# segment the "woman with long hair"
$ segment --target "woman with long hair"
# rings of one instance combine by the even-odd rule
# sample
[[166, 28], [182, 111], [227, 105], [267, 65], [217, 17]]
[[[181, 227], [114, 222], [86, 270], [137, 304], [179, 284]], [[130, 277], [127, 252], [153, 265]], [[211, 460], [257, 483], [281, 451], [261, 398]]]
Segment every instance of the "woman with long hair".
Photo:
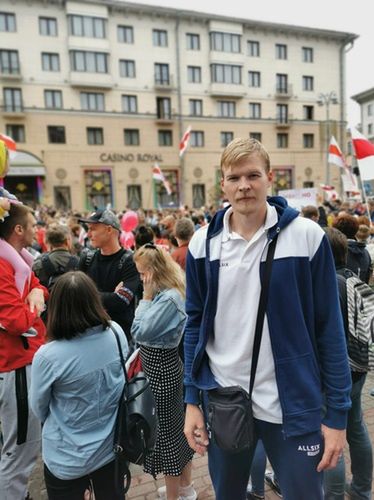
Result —
[[165, 475], [166, 488], [159, 489], [159, 495], [170, 500], [185, 499], [194, 500], [198, 497], [191, 483], [191, 462], [194, 451], [189, 447], [183, 432], [184, 424], [183, 385], [183, 365], [178, 353], [178, 346], [183, 334], [186, 317], [184, 304], [185, 292], [185, 283], [183, 271], [167, 252], [151, 243], [147, 243], [135, 252], [134, 260], [143, 284], [143, 298], [138, 305], [131, 331], [133, 338], [140, 346], [140, 355], [144, 372], [148, 377], [155, 397], [159, 421], [159, 432], [154, 453], [146, 459], [144, 470], [156, 477], [160, 472]]
[[124, 381], [116, 339], [111, 327], [118, 332], [124, 357], [128, 352], [127, 338], [119, 325], [111, 321], [102, 304], [94, 282], [84, 272], [75, 271], [64, 274], [55, 281], [49, 300], [47, 330], [48, 342], [37, 351], [32, 364], [32, 382], [30, 392], [31, 409], [43, 424], [42, 439], [42, 452], [44, 464], [44, 474], [49, 500], [82, 500], [86, 489], [91, 487], [97, 500], [122, 500], [124, 495], [119, 495], [115, 484], [113, 442], [113, 434], [118, 405]]

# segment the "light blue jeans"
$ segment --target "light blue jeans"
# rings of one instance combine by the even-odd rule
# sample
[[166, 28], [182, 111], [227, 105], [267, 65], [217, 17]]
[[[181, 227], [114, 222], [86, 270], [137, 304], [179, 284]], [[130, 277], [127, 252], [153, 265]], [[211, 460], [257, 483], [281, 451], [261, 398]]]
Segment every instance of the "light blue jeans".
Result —
[[[373, 463], [372, 446], [366, 425], [363, 419], [361, 403], [361, 395], [366, 377], [366, 375], [352, 384], [351, 396], [352, 406], [348, 414], [347, 431], [347, 439], [349, 447], [351, 462], [352, 481], [350, 486], [351, 492], [351, 498], [358, 500], [372, 500], [371, 488], [373, 469]], [[344, 500], [345, 478], [345, 464], [343, 455], [339, 460], [336, 468], [325, 472], [324, 477], [325, 500]]]

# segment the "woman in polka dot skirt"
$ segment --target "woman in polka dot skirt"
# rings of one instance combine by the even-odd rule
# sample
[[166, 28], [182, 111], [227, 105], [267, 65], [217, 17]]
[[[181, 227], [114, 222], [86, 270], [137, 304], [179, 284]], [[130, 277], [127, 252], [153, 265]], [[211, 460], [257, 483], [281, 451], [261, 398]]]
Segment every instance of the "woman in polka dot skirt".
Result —
[[165, 251], [152, 243], [148, 243], [136, 251], [134, 260], [143, 283], [143, 297], [137, 308], [131, 332], [134, 340], [140, 345], [140, 355], [144, 372], [148, 376], [156, 401], [159, 423], [159, 432], [154, 453], [146, 459], [144, 470], [156, 477], [160, 472], [165, 475], [166, 489], [160, 489], [159, 494], [170, 500], [195, 500], [197, 495], [191, 482], [191, 462], [194, 452], [189, 446], [183, 432], [184, 424], [183, 385], [183, 365], [178, 353], [178, 346], [182, 336], [186, 318], [184, 306], [185, 288], [184, 272]]

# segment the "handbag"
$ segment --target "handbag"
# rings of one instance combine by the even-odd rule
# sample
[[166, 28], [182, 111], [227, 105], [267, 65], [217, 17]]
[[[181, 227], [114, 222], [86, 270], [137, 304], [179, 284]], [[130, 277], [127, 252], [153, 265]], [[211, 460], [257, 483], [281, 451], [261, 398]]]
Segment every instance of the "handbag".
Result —
[[[114, 328], [110, 325], [116, 339], [120, 358], [125, 380], [124, 386], [119, 400], [114, 432], [113, 450], [115, 454], [116, 465], [115, 476], [116, 483], [120, 489], [119, 491], [124, 494], [128, 491], [131, 481], [131, 475], [129, 470], [128, 463], [143, 465], [146, 457], [153, 453], [157, 437], [158, 426], [158, 422], [155, 399], [151, 389], [149, 381], [144, 372], [140, 371], [135, 374], [132, 378], [128, 378], [125, 362], [118, 334]], [[126, 479], [123, 487], [121, 478], [125, 476]]]
[[248, 392], [240, 386], [219, 387], [208, 391], [207, 420], [207, 427], [211, 439], [220, 449], [233, 453], [237, 453], [254, 448], [256, 441], [252, 408], [252, 395], [259, 354], [270, 280], [272, 264], [274, 256], [278, 233], [269, 244], [265, 266], [256, 322], [251, 369], [249, 389]]

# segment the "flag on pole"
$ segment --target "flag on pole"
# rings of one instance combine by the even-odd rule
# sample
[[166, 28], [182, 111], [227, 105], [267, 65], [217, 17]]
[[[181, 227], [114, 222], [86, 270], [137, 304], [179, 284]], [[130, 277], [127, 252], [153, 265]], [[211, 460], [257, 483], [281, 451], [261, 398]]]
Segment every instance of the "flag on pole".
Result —
[[336, 165], [342, 168], [346, 168], [346, 163], [343, 155], [334, 136], [332, 136], [330, 141], [328, 155], [328, 162]]
[[17, 155], [16, 148], [16, 142], [10, 137], [4, 134], [1, 134], [0, 132], [0, 141], [4, 142], [9, 152], [9, 156], [11, 160], [12, 159]]
[[172, 195], [172, 190], [170, 184], [166, 179], [164, 175], [161, 170], [160, 166], [156, 163], [155, 163], [152, 168], [152, 175], [154, 180], [161, 181], [163, 184], [166, 190], [168, 195]]
[[325, 192], [328, 200], [331, 201], [338, 199], [338, 194], [334, 187], [334, 186], [322, 184], [320, 184], [321, 189]]
[[359, 168], [360, 174], [362, 180], [374, 180], [374, 145], [364, 136], [354, 128], [352, 128], [351, 131], [352, 142]]
[[184, 153], [187, 148], [189, 142], [191, 131], [191, 126], [189, 126], [183, 135], [179, 145], [179, 156], [182, 157]]

